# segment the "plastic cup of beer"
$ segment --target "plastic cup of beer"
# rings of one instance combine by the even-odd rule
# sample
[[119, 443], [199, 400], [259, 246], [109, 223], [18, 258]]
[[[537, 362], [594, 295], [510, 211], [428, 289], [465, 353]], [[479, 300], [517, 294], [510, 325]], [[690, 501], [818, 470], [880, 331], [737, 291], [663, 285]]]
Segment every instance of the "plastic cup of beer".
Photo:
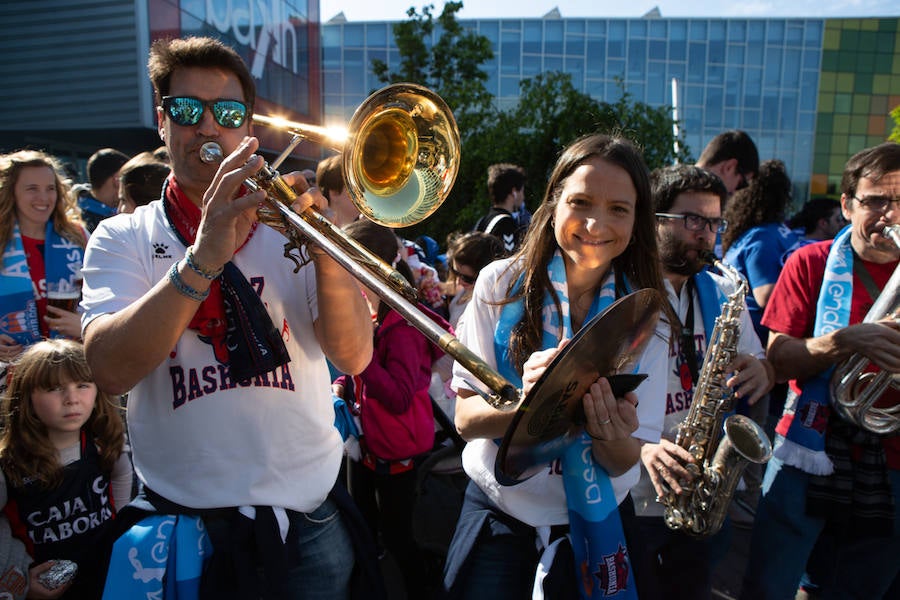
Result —
[[81, 290], [75, 285], [66, 281], [60, 282], [47, 282], [47, 297], [48, 305], [70, 312], [76, 312], [80, 300]]

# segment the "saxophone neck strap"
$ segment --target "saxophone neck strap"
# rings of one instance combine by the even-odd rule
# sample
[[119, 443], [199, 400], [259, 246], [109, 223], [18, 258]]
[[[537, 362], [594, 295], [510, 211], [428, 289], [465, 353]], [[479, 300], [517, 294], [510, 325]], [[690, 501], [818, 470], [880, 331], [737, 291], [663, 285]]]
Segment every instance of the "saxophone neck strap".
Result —
[[680, 333], [679, 338], [679, 351], [688, 366], [694, 385], [698, 381], [699, 375], [699, 367], [698, 354], [695, 342], [694, 329], [694, 301], [695, 287], [693, 277], [690, 277], [685, 284], [688, 300], [687, 314], [685, 320], [682, 322], [678, 313], [677, 303], [672, 307], [676, 318]]

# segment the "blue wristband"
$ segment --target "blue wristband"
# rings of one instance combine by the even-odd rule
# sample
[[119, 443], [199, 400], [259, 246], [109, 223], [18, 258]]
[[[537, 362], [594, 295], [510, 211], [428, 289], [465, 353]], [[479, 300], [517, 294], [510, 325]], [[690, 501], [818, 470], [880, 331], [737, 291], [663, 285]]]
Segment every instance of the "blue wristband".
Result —
[[216, 271], [205, 269], [197, 264], [194, 259], [193, 250], [193, 246], [188, 246], [185, 256], [186, 264], [190, 269], [202, 277], [208, 280], [212, 280], [218, 277], [223, 271], [225, 267], [219, 267]]
[[202, 292], [191, 287], [184, 282], [178, 270], [178, 261], [172, 265], [172, 266], [168, 273], [168, 279], [180, 294], [198, 302], [204, 301], [209, 296], [209, 289]]

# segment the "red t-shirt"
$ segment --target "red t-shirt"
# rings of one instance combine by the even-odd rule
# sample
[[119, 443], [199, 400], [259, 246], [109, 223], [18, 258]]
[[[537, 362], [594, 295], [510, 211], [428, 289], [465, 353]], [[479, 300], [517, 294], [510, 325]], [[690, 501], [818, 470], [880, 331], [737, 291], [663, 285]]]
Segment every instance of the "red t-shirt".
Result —
[[36, 290], [38, 290], [37, 308], [40, 332], [43, 337], [49, 337], [49, 327], [46, 321], [47, 307], [45, 265], [44, 255], [45, 241], [41, 239], [32, 238], [22, 235], [22, 241], [30, 276], [32, 280]]
[[[829, 240], [808, 245], [796, 250], [787, 260], [765, 308], [762, 324], [771, 330], [798, 338], [813, 337], [817, 302], [823, 282], [827, 257], [833, 242]], [[864, 284], [854, 273], [849, 324], [861, 323], [874, 302]], [[863, 261], [863, 265], [879, 288], [882, 290], [898, 265], [897, 261], [881, 264]], [[892, 469], [900, 469], [900, 436], [894, 435], [883, 439], [888, 467]], [[890, 387], [878, 402], [877, 406], [890, 406], [900, 403], [900, 392]], [[798, 392], [797, 380], [791, 380], [790, 385]]]

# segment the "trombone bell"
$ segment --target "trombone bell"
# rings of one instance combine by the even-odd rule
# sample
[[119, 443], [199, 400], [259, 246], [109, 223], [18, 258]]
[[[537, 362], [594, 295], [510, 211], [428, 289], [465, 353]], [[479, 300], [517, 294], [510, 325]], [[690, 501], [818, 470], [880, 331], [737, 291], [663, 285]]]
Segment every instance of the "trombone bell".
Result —
[[342, 168], [349, 195], [360, 212], [367, 218], [388, 227], [401, 227], [413, 225], [425, 219], [437, 209], [450, 192], [458, 170], [460, 147], [458, 127], [449, 108], [441, 98], [429, 89], [415, 84], [402, 83], [389, 86], [371, 95], [355, 112], [348, 127], [349, 137], [343, 148]]
[[362, 140], [362, 148], [359, 157], [351, 166], [355, 175], [366, 190], [377, 197], [390, 197], [402, 190], [406, 184], [415, 167], [414, 158], [418, 151], [418, 138], [414, 135], [415, 126], [411, 117], [405, 112], [398, 109], [388, 109], [382, 112], [372, 115], [368, 122], [363, 124], [363, 129], [356, 138]]
[[431, 215], [445, 200], [451, 189], [459, 168], [460, 141], [458, 127], [451, 111], [442, 98], [427, 88], [411, 83], [392, 84], [369, 96], [356, 110], [348, 126], [346, 138], [338, 139], [330, 129], [261, 115], [253, 115], [253, 121], [341, 151], [343, 177], [349, 196], [360, 213], [372, 221], [391, 228], [415, 225]]
[[[373, 94], [354, 112], [345, 141], [341, 141], [325, 128], [256, 115], [253, 121], [294, 134], [291, 144], [280, 156], [286, 156], [303, 138], [342, 151], [342, 172], [349, 196], [362, 215], [383, 226], [396, 227], [412, 225], [426, 218], [440, 206], [452, 188], [459, 166], [459, 131], [451, 111], [440, 97], [426, 88], [415, 84], [403, 83], [389, 86]], [[519, 401], [519, 390], [414, 305], [418, 294], [403, 276], [310, 207], [297, 215], [290, 207], [296, 195], [273, 168], [265, 164], [256, 175], [244, 182], [250, 190], [266, 189], [268, 207], [258, 209], [260, 221], [283, 231], [288, 238], [284, 254], [291, 258], [290, 249], [300, 249], [308, 240], [317, 245], [363, 284], [374, 291], [429, 340], [454, 358], [493, 392], [484, 398], [498, 410], [513, 410]], [[200, 151], [203, 162], [219, 162], [222, 158], [221, 148], [213, 142], [207, 142]]]

